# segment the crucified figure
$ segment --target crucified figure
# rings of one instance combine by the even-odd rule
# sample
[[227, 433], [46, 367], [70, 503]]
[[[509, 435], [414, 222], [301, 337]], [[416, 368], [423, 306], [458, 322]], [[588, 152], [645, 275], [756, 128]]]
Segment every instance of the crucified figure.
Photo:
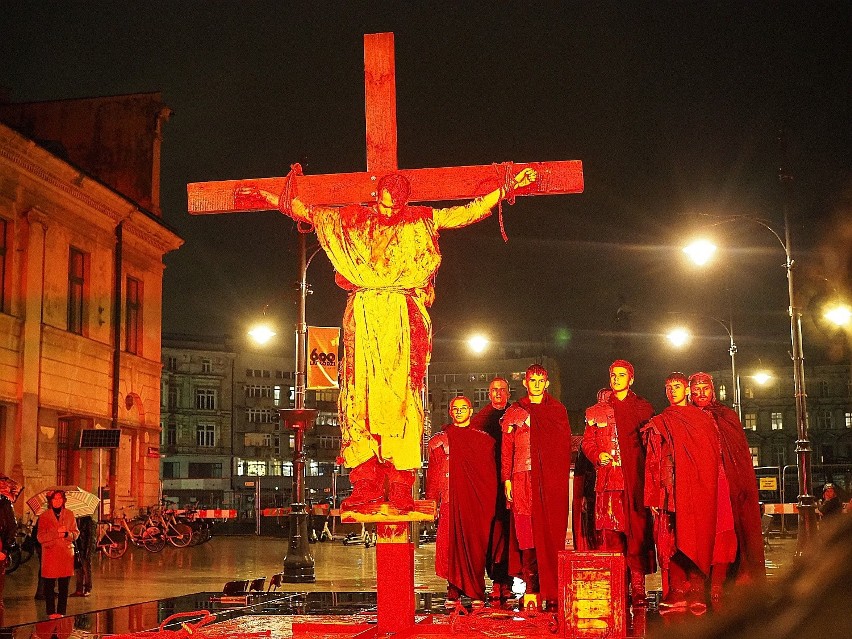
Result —
[[341, 503], [341, 510], [375, 511], [385, 500], [402, 513], [414, 509], [412, 490], [416, 471], [421, 465], [421, 447], [424, 418], [421, 397], [426, 366], [431, 354], [431, 321], [427, 310], [434, 299], [434, 279], [441, 260], [437, 236], [442, 229], [465, 227], [489, 216], [493, 207], [515, 189], [528, 186], [537, 180], [537, 171], [528, 167], [517, 173], [509, 186], [499, 188], [464, 205], [441, 208], [408, 205], [411, 184], [401, 173], [391, 173], [378, 180], [375, 203], [369, 206], [351, 205], [340, 208], [313, 205], [254, 187], [245, 187], [236, 197], [261, 198], [298, 221], [314, 225], [320, 243], [336, 271], [336, 282], [349, 293], [343, 320], [344, 350], [339, 409], [342, 437], [342, 458], [350, 471], [353, 493]]

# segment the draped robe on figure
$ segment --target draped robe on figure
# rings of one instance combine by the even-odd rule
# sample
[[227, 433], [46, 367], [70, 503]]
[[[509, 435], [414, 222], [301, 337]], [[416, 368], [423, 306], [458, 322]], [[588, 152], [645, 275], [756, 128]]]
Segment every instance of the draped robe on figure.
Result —
[[441, 260], [437, 236], [441, 229], [462, 227], [486, 217], [491, 210], [478, 198], [466, 205], [439, 209], [405, 206], [388, 219], [369, 207], [353, 205], [340, 209], [310, 206], [294, 208], [293, 218], [314, 224], [319, 241], [336, 271], [336, 282], [349, 292], [343, 323], [344, 341], [344, 364], [339, 401], [342, 437], [342, 454], [346, 467], [353, 468], [375, 457], [392, 462], [397, 470], [419, 469], [423, 419], [423, 410], [420, 395], [425, 367], [431, 352], [431, 324], [427, 309], [434, 299], [433, 279]]
[[493, 439], [480, 429], [447, 425], [442, 432], [432, 437], [429, 443], [430, 452], [426, 496], [439, 502], [439, 520], [435, 556], [436, 573], [469, 597], [482, 600], [485, 594], [484, 578], [497, 489]]
[[507, 408], [498, 409], [489, 403], [472, 417], [470, 427], [486, 432], [494, 441], [495, 475], [494, 479], [497, 486], [495, 510], [491, 526], [490, 537], [486, 570], [489, 577], [496, 581], [506, 580], [511, 583], [508, 577], [509, 537], [510, 525], [510, 512], [507, 505], [499, 470], [501, 462], [502, 436], [500, 421]]
[[[653, 406], [630, 390], [624, 400], [618, 400], [614, 392], [608, 401], [614, 409], [624, 484], [624, 505], [628, 566], [632, 560], [639, 562], [646, 575], [655, 572], [656, 566], [652, 530], [652, 522], [650, 514], [644, 503], [645, 454], [640, 435], [640, 429], [653, 415]], [[584, 453], [599, 471], [599, 452], [608, 452], [599, 450], [592, 425], [585, 430], [590, 436], [584, 436], [582, 447]]]
[[713, 416], [718, 427], [722, 460], [729, 487], [737, 544], [737, 558], [732, 572], [738, 581], [763, 580], [766, 575], [764, 545], [761, 526], [761, 517], [756, 475], [752, 463], [751, 452], [741, 422], [735, 411], [714, 400], [704, 410]]
[[[537, 561], [540, 592], [543, 600], [558, 600], [558, 582], [557, 564], [558, 552], [565, 549], [565, 541], [568, 524], [569, 477], [571, 454], [571, 434], [566, 408], [546, 392], [541, 403], [533, 405], [526, 396], [515, 403], [529, 413], [530, 429], [530, 457], [531, 513], [533, 540]], [[504, 434], [503, 459], [513, 457], [511, 433]], [[510, 573], [520, 574], [519, 556], [513, 552], [510, 556]], [[512, 478], [505, 475], [507, 464], [503, 463], [504, 480]]]
[[[709, 575], [716, 537], [717, 491], [720, 459], [719, 440], [715, 425], [708, 415], [696, 407], [671, 405], [642, 428], [647, 444], [645, 487], [645, 505], [662, 509], [661, 517], [672, 512], [674, 519], [674, 544], [669, 546], [657, 540], [659, 561], [665, 568], [669, 559], [677, 549], [693, 562], [705, 575]], [[670, 454], [673, 461], [673, 469], [665, 461]]]

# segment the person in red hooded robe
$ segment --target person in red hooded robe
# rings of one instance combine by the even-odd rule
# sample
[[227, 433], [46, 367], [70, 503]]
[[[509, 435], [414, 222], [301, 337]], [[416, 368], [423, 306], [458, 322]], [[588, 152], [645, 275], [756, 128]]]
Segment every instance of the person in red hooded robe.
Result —
[[[646, 606], [645, 575], [655, 572], [656, 566], [650, 513], [644, 504], [645, 453], [639, 429], [655, 414], [651, 404], [630, 389], [634, 381], [634, 367], [625, 360], [617, 360], [609, 367], [611, 391], [587, 415], [587, 423], [582, 442], [583, 453], [594, 464], [597, 477], [595, 488], [596, 497], [595, 524], [600, 536], [599, 550], [624, 553], [630, 575], [630, 595], [632, 606]], [[606, 416], [606, 421], [596, 422], [598, 414]]]
[[571, 434], [566, 408], [546, 391], [549, 385], [547, 370], [537, 363], [527, 369], [524, 382], [528, 395], [509, 407], [502, 419], [503, 432], [501, 473], [507, 501], [512, 512], [514, 536], [521, 556], [520, 567], [515, 553], [510, 556], [510, 572], [524, 579], [528, 594], [540, 594], [548, 610], [555, 610], [558, 594], [557, 553], [564, 549], [568, 524], [569, 480], [571, 453]]
[[435, 556], [436, 574], [448, 581], [447, 603], [456, 602], [462, 593], [474, 600], [485, 600], [485, 571], [497, 489], [493, 439], [483, 431], [470, 427], [473, 410], [468, 397], [460, 396], [451, 400], [449, 411], [452, 422], [429, 440], [429, 463], [425, 496], [439, 503], [439, 518]]
[[[714, 418], [720, 442], [723, 475], [722, 480], [730, 495], [731, 521], [735, 535], [736, 548], [714, 559], [711, 582], [711, 604], [716, 608], [720, 607], [723, 591], [723, 585], [728, 578], [733, 578], [738, 584], [765, 580], [766, 571], [757, 480], [748, 443], [740, 420], [735, 411], [716, 400], [712, 375], [699, 371], [689, 377], [691, 402]], [[726, 513], [722, 511], [717, 527], [725, 528]], [[725, 504], [724, 500], [719, 499], [719, 504]], [[719, 543], [720, 549], [724, 549], [724, 544]]]

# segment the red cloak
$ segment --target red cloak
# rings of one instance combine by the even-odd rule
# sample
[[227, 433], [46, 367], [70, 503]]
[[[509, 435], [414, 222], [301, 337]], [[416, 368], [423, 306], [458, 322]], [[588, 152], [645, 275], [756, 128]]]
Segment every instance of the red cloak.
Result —
[[761, 525], [761, 517], [756, 475], [753, 467], [750, 449], [741, 422], [735, 411], [714, 400], [704, 410], [712, 415], [716, 422], [721, 446], [722, 461], [729, 485], [731, 503], [738, 548], [736, 561], [732, 573], [738, 581], [763, 580], [766, 575], [764, 547]]
[[[645, 454], [641, 439], [640, 428], [654, 415], [653, 406], [630, 390], [624, 400], [618, 400], [614, 392], [608, 402], [614, 408], [624, 484], [624, 510], [626, 518], [626, 531], [628, 567], [632, 561], [638, 561], [645, 574], [650, 574], [656, 571], [655, 553], [652, 528], [653, 524], [650, 512], [644, 505]], [[582, 447], [585, 454], [598, 470], [599, 452], [594, 437], [584, 437]]]
[[[715, 425], [708, 415], [694, 406], [669, 406], [659, 415], [653, 418], [643, 430], [648, 446], [645, 481], [645, 506], [658, 507], [669, 512], [674, 512], [676, 548], [690, 559], [705, 575], [709, 575], [716, 535], [716, 520], [717, 482], [720, 460], [719, 441]], [[673, 456], [673, 491], [668, 489], [668, 473], [664, 459], [668, 453]]]
[[540, 592], [543, 600], [558, 600], [558, 552], [565, 549], [565, 541], [568, 524], [571, 447], [571, 434], [566, 408], [557, 400], [546, 393], [541, 404], [532, 404], [526, 396], [517, 403], [530, 414], [530, 439], [532, 498], [532, 526], [538, 569]]
[[509, 538], [511, 511], [507, 507], [505, 493], [499, 472], [502, 456], [502, 433], [500, 421], [505, 412], [506, 408], [496, 410], [490, 402], [472, 417], [470, 427], [485, 432], [494, 440], [495, 462], [496, 467], [495, 481], [497, 486], [495, 510], [491, 526], [486, 566], [486, 572], [492, 580], [501, 583], [511, 584], [511, 580], [508, 575]]
[[[448, 425], [440, 435], [446, 435], [449, 446], [449, 503], [441, 503], [438, 540], [443, 547], [436, 548], [436, 572], [468, 597], [482, 600], [485, 596], [485, 567], [497, 490], [493, 439], [483, 432], [473, 428]], [[435, 483], [427, 483], [430, 494], [439, 492], [440, 475], [443, 471], [440, 464], [435, 464]], [[444, 568], [437, 559], [446, 556], [446, 574], [442, 574]], [[430, 473], [433, 472], [430, 454]], [[443, 450], [436, 447], [432, 452]]]

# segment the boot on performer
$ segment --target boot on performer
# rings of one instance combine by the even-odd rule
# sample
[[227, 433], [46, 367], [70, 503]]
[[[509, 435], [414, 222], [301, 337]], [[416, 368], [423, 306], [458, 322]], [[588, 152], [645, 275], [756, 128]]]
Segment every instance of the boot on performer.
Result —
[[416, 470], [398, 470], [389, 465], [387, 471], [388, 485], [388, 503], [397, 509], [402, 513], [407, 513], [414, 509], [414, 500], [412, 496], [412, 490], [415, 478]]
[[383, 502], [384, 492], [384, 474], [378, 459], [374, 457], [352, 469], [348, 475], [353, 488], [352, 494], [341, 502], [340, 509], [344, 511], [366, 506], [377, 506]]

